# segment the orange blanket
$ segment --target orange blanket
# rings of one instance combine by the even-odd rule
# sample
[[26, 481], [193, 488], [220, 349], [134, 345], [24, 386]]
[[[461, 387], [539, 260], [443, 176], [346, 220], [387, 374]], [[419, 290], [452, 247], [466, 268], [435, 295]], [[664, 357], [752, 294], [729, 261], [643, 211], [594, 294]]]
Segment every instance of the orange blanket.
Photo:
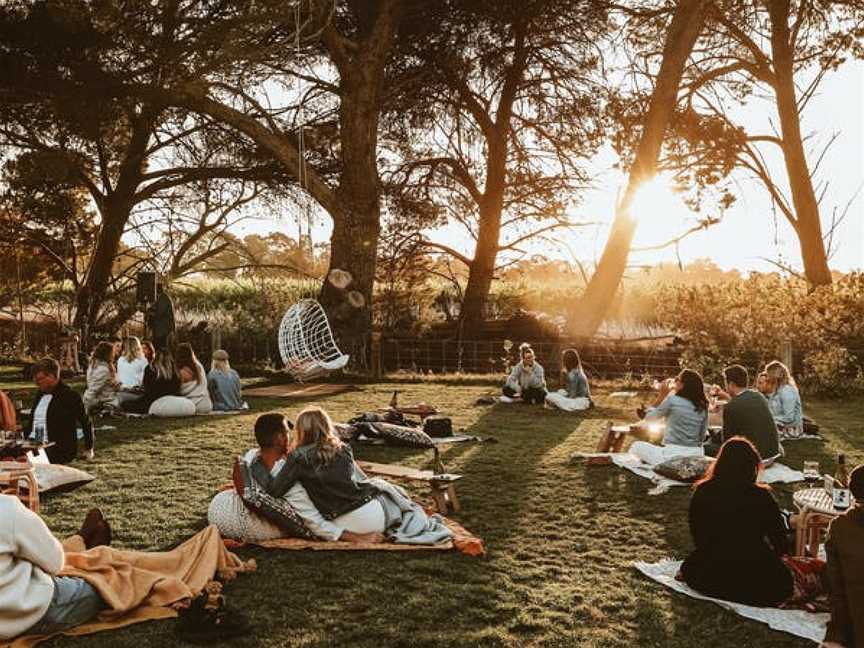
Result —
[[[98, 547], [85, 551], [80, 537], [74, 536], [63, 543], [66, 554], [66, 564], [60, 575], [82, 577], [99, 592], [109, 608], [94, 622], [75, 628], [63, 634], [80, 635], [116, 628], [146, 620], [176, 616], [176, 610], [167, 607], [195, 597], [217, 573], [225, 579], [232, 579], [237, 573], [255, 570], [254, 560], [246, 563], [225, 548], [217, 528], [211, 525], [171, 551], [161, 552], [145, 552], [127, 551], [106, 547]], [[0, 644], [0, 648], [26, 648], [49, 638], [44, 636], [17, 637], [11, 644]]]
[[[485, 548], [482, 540], [469, 532], [458, 523], [448, 518], [444, 518], [445, 523], [453, 532], [453, 539], [449, 542], [436, 545], [417, 545], [390, 543], [364, 543], [312, 541], [295, 538], [284, 538], [260, 541], [253, 544], [267, 548], [290, 550], [301, 550], [305, 549], [323, 551], [336, 550], [419, 551], [444, 551], [454, 549], [466, 555], [473, 556], [485, 556]], [[242, 547], [245, 543], [225, 539], [226, 545], [231, 548]]]

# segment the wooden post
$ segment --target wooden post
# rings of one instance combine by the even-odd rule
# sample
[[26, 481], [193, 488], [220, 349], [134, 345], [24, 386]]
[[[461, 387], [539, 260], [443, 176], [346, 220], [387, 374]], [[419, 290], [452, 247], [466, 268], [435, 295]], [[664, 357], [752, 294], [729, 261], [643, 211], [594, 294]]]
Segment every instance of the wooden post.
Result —
[[793, 352], [793, 348], [791, 342], [785, 340], [781, 347], [781, 360], [786, 366], [790, 372], [794, 375], [795, 369], [793, 365], [794, 361]]
[[380, 331], [373, 331], [371, 334], [371, 376], [376, 379], [380, 379], [382, 375], [382, 360], [381, 347], [382, 335]]

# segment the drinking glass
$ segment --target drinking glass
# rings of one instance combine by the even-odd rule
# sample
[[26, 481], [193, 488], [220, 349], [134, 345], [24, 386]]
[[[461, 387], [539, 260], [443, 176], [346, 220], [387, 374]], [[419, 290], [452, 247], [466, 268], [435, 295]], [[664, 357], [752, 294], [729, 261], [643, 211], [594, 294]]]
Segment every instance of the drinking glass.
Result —
[[34, 441], [38, 444], [43, 444], [45, 441], [45, 428], [42, 426], [35, 426], [34, 431]]
[[803, 470], [804, 480], [811, 485], [816, 482], [821, 478], [819, 466], [819, 461], [803, 461]]

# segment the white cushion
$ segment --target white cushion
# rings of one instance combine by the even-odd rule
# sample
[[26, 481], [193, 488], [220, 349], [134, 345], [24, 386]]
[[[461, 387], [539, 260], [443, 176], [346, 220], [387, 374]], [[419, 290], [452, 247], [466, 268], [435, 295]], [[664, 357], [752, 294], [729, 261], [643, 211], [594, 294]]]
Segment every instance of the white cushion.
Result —
[[71, 490], [94, 480], [95, 476], [71, 466], [59, 464], [49, 464], [35, 463], [34, 470], [40, 493], [44, 493], [52, 490], [59, 489], [64, 491]]
[[152, 403], [149, 409], [149, 414], [158, 417], [181, 417], [194, 416], [196, 413], [196, 406], [192, 401], [187, 398], [178, 396], [163, 396]]

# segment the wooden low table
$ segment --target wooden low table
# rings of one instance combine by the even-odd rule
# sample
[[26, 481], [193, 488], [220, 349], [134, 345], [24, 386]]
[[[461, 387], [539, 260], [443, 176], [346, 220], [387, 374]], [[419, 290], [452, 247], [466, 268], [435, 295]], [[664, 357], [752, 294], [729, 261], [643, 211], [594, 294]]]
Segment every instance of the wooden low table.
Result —
[[447, 473], [437, 474], [430, 470], [423, 470], [392, 464], [386, 464], [364, 461], [356, 461], [363, 471], [368, 473], [391, 478], [427, 482], [430, 486], [433, 500], [437, 511], [445, 515], [451, 510], [456, 513], [461, 509], [455, 490], [455, 482], [461, 479], [462, 475]]
[[[38, 483], [36, 479], [34, 467], [29, 462], [5, 461], [0, 461], [0, 493], [17, 496], [33, 511], [38, 513], [40, 508]], [[26, 495], [22, 493], [21, 486], [22, 481], [27, 484], [27, 491]]]
[[[826, 529], [832, 520], [844, 514], [849, 509], [839, 510], [834, 508], [832, 497], [822, 487], [799, 490], [793, 494], [793, 501], [799, 511], [794, 552], [794, 556], [805, 556], [805, 550], [809, 547], [811, 556], [815, 557], [817, 553], [821, 532]], [[854, 497], [850, 507], [855, 505]]]

